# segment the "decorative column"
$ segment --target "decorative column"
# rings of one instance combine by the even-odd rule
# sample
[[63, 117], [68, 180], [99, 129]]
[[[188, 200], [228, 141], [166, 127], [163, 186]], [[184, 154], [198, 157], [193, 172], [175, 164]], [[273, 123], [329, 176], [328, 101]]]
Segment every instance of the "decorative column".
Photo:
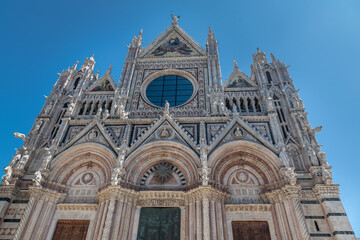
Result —
[[97, 197], [99, 200], [101, 206], [99, 209], [98, 217], [98, 222], [95, 233], [99, 233], [96, 239], [106, 240], [111, 239], [117, 239], [119, 235], [121, 238], [119, 239], [130, 239], [132, 234], [131, 223], [131, 218], [133, 217], [134, 209], [134, 205], [138, 196], [138, 194], [133, 190], [126, 189], [118, 185], [111, 185], [98, 193]]
[[57, 192], [57, 191], [41, 188], [43, 187], [29, 187], [30, 191], [30, 199], [26, 209], [16, 233], [14, 239], [45, 239], [46, 236], [56, 209], [56, 204], [64, 200], [67, 194]]
[[310, 235], [306, 225], [305, 219], [301, 209], [299, 198], [300, 199], [299, 194], [301, 190], [301, 185], [287, 185], [279, 189], [266, 193], [265, 194], [267, 198], [273, 206], [273, 214], [277, 218], [273, 220], [278, 222], [278, 229], [281, 235], [281, 239], [291, 239], [308, 240], [310, 239]]
[[[225, 209], [220, 206], [225, 202], [223, 200], [227, 197], [229, 197], [229, 195], [208, 185], [204, 185], [192, 190], [187, 193], [190, 197], [191, 195], [196, 196], [196, 239], [209, 240], [211, 239], [223, 239], [223, 234], [225, 231], [222, 217], [219, 219], [217, 219], [217, 215], [222, 216], [224, 212], [218, 212], [218, 210], [223, 211], [221, 210]], [[219, 237], [220, 233], [222, 233], [222, 236]], [[220, 203], [219, 207], [216, 206]]]
[[354, 231], [353, 230], [346, 214], [343, 206], [339, 197], [340, 193], [339, 192], [339, 184], [332, 184], [328, 185], [322, 184], [316, 184], [313, 189], [318, 198], [321, 205], [324, 211], [331, 233], [335, 240], [355, 239]]

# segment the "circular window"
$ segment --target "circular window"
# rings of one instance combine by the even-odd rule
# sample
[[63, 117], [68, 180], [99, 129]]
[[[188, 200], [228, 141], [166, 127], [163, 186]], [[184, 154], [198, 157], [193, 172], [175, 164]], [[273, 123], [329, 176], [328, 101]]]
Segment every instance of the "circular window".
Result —
[[181, 76], [175, 75], [168, 75], [162, 76], [157, 78], [150, 82], [146, 89], [146, 95], [149, 101], [153, 104], [157, 106], [164, 107], [167, 100], [171, 107], [177, 106], [181, 105], [185, 103], [190, 99], [193, 94], [194, 88], [193, 84], [187, 79]]

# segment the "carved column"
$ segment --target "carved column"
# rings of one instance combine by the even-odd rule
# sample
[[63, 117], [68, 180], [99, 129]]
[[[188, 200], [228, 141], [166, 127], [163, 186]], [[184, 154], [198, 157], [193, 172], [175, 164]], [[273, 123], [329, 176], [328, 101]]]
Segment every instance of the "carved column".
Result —
[[274, 206], [273, 213], [276, 217], [275, 221], [277, 221], [278, 225], [278, 229], [281, 235], [281, 239], [293, 239], [306, 240], [310, 239], [310, 235], [308, 230], [306, 224], [303, 212], [302, 212], [299, 200], [299, 193], [301, 190], [301, 185], [293, 186], [287, 185], [282, 188], [265, 194], [268, 199]]
[[36, 187], [30, 187], [31, 195], [26, 209], [16, 233], [14, 239], [45, 239], [49, 229], [51, 221], [54, 215], [56, 208], [57, 203], [64, 200], [67, 194], [57, 192], [53, 190]]
[[3, 219], [6, 212], [9, 206], [11, 201], [19, 194], [19, 191], [15, 185], [1, 185], [0, 188], [0, 197], [1, 195], [0, 204], [0, 219]]
[[206, 186], [201, 186], [188, 192], [188, 194], [196, 196], [196, 205], [195, 203], [196, 211], [196, 238], [197, 240], [201, 239], [205, 240], [216, 239], [223, 239], [224, 234], [224, 224], [221, 222], [225, 219], [222, 218], [223, 214], [223, 209], [225, 209], [220, 206], [223, 204], [223, 199], [229, 195], [208, 185], [204, 185]]
[[99, 215], [97, 222], [96, 231], [95, 233], [98, 234], [97, 239], [118, 239], [120, 235], [122, 239], [130, 239], [132, 234], [131, 224], [132, 220], [131, 220], [134, 213], [135, 201], [137, 194], [132, 190], [125, 189], [120, 186], [109, 186], [100, 192], [97, 196], [100, 202]]
[[343, 206], [339, 197], [340, 193], [339, 192], [339, 185], [337, 184], [326, 185], [322, 184], [317, 184], [313, 189], [318, 198], [325, 213], [326, 218], [332, 235], [336, 240], [345, 239], [355, 239], [355, 236], [353, 230], [346, 214]]

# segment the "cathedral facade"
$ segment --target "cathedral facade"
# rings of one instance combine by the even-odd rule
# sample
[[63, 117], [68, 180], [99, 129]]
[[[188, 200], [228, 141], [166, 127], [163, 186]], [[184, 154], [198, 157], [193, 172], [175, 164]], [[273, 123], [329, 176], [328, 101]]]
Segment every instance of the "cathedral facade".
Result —
[[77, 63], [61, 73], [37, 118], [29, 134], [14, 133], [25, 142], [16, 152], [5, 171], [0, 188], [0, 239], [61, 239], [176, 240], [305, 239], [356, 239], [339, 196], [339, 185], [332, 182], [331, 168], [315, 137], [321, 127], [311, 128], [307, 118], [307, 113], [285, 65], [270, 54], [271, 62], [260, 49], [254, 54], [250, 77], [243, 73], [234, 61], [233, 71], [224, 82], [221, 75], [217, 41], [210, 28], [205, 50], [178, 25], [178, 18], [174, 16], [171, 25], [148, 46], [142, 48], [142, 31], [131, 40], [118, 85], [113, 79], [110, 67], [102, 77], [94, 72], [95, 60], [90, 56], [79, 68]]

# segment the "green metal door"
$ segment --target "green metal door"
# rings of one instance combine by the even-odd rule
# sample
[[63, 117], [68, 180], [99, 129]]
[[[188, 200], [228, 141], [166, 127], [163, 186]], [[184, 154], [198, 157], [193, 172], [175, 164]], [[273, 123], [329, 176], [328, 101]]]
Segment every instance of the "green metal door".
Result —
[[140, 214], [140, 218], [138, 231], [138, 235], [137, 240], [180, 240], [180, 217], [181, 215], [180, 208], [142, 208]]

